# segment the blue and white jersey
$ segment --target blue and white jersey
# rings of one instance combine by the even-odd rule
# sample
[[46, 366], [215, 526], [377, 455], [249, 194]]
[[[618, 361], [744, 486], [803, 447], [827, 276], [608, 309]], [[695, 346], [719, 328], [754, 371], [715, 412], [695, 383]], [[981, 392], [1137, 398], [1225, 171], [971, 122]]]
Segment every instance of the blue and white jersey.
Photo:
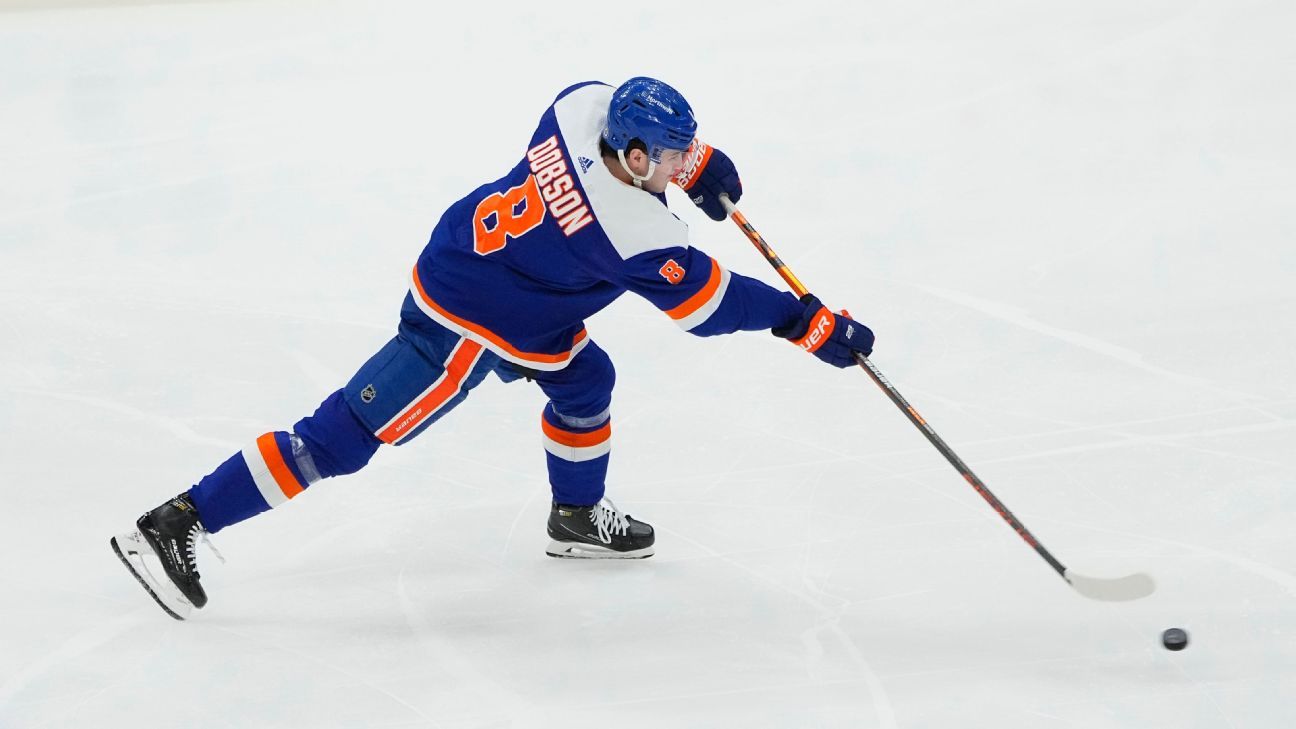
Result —
[[542, 116], [524, 157], [508, 174], [471, 192], [446, 210], [412, 272], [411, 293], [420, 310], [436, 322], [492, 350], [503, 359], [537, 370], [561, 370], [588, 341], [583, 319], [604, 308], [628, 289], [646, 298], [685, 330], [703, 336], [745, 329], [765, 329], [795, 320], [803, 308], [792, 295], [730, 272], [705, 253], [688, 245], [688, 227], [667, 208], [665, 195], [655, 195], [617, 180], [604, 164], [598, 147], [613, 87], [590, 81], [564, 90]]

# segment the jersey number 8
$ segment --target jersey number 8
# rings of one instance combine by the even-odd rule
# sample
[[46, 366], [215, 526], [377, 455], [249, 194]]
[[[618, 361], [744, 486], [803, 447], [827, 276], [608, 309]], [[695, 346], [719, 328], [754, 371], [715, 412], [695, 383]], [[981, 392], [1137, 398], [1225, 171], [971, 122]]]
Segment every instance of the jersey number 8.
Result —
[[490, 194], [479, 202], [474, 212], [474, 250], [482, 256], [504, 249], [510, 238], [517, 239], [539, 225], [544, 219], [546, 212], [534, 174], [530, 175], [523, 183], [503, 193], [497, 192]]

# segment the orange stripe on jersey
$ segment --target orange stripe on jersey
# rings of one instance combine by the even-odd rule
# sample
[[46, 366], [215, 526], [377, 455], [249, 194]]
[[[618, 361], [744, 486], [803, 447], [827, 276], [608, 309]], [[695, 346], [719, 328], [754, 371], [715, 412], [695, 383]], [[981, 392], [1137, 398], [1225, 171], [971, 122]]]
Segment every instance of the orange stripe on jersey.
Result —
[[711, 258], [711, 268], [709, 277], [705, 285], [699, 291], [682, 303], [666, 312], [672, 319], [679, 320], [692, 314], [701, 308], [714, 297], [721, 284], [722, 274], [721, 268], [715, 260]]
[[445, 366], [444, 374], [437, 385], [394, 418], [392, 424], [376, 435], [385, 443], [392, 444], [411, 431], [420, 423], [435, 413], [459, 392], [463, 381], [483, 348], [481, 344], [468, 339], [461, 339], [457, 349]]
[[286, 497], [293, 498], [304, 490], [285, 462], [274, 437], [274, 433], [267, 433], [257, 438], [256, 445], [273, 478]]
[[557, 428], [542, 417], [542, 430], [547, 437], [560, 445], [578, 448], [595, 446], [605, 442], [611, 437], [611, 425], [610, 421], [596, 430], [586, 433], [574, 433]]
[[[439, 305], [428, 295], [421, 282], [416, 265], [413, 272], [413, 282], [422, 301], [442, 316], [467, 330], [476, 334], [516, 358], [539, 363], [555, 364], [565, 362], [571, 358], [571, 351], [555, 354], [534, 353], [517, 350], [502, 337], [487, 328], [452, 314]], [[572, 344], [573, 348], [588, 336], [587, 331], [583, 328], [574, 336]]]

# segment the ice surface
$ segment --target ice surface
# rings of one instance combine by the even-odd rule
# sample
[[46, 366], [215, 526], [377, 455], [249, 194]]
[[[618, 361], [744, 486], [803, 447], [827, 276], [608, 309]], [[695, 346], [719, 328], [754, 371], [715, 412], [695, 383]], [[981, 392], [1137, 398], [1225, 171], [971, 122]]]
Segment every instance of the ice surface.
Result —
[[[1296, 694], [1296, 339], [1296, 43], [1296, 6], [1282, 2], [1132, 0], [1088, 2], [587, 3], [233, 2], [110, 5], [0, 1], [0, 552], [0, 727], [961, 727], [1267, 728], [1288, 725]], [[584, 564], [544, 557], [547, 492], [537, 426], [543, 396], [530, 384], [489, 382], [435, 429], [348, 479], [320, 484], [286, 507], [214, 536], [229, 564], [202, 557], [211, 605], [184, 624], [165, 617], [114, 559], [107, 539], [254, 438], [306, 414], [391, 335], [409, 268], [443, 207], [518, 160], [539, 112], [568, 82], [648, 73], [676, 83], [700, 114], [703, 135], [736, 158], [747, 190], [741, 208], [810, 289], [875, 327], [878, 366], [1001, 498], [1067, 566], [1089, 576], [1153, 573], [1158, 592], [1134, 604], [1080, 599], [961, 480], [861, 372], [836, 372], [761, 333], [706, 340], [687, 337], [644, 301], [627, 296], [588, 324], [619, 366], [611, 497], [659, 529], [658, 556], [636, 564]], [[738, 272], [778, 281], [732, 224], [713, 224], [676, 195], [698, 245]], [[1169, 626], [1189, 629], [1192, 647], [1172, 655], [1158, 644]]]

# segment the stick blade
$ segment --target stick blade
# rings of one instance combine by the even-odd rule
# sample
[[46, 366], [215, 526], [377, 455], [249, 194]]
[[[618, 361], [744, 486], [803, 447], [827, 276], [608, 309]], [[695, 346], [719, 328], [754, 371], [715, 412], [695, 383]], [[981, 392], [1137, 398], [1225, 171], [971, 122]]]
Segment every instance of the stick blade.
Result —
[[1151, 576], [1145, 573], [1137, 573], [1117, 578], [1098, 578], [1077, 574], [1068, 569], [1064, 572], [1063, 577], [1079, 593], [1088, 598], [1101, 601], [1120, 602], [1137, 600], [1151, 595], [1156, 589], [1155, 582]]

